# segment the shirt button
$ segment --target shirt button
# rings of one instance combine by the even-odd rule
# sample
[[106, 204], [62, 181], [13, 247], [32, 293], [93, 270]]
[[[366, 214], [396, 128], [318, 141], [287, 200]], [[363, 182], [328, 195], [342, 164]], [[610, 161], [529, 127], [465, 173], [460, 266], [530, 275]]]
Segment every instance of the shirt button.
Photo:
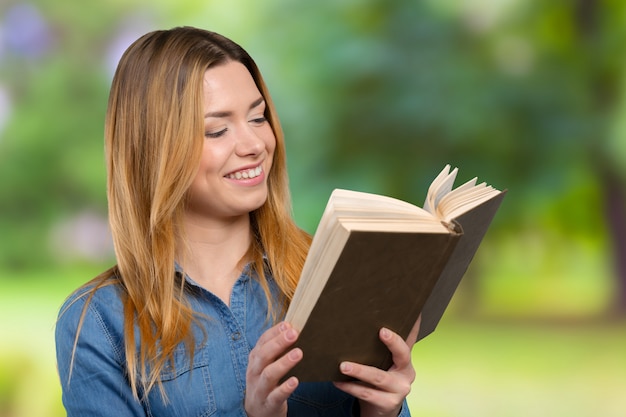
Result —
[[240, 332], [233, 332], [231, 336], [232, 340], [236, 340], [235, 341], [240, 339], [241, 337], [241, 336]]

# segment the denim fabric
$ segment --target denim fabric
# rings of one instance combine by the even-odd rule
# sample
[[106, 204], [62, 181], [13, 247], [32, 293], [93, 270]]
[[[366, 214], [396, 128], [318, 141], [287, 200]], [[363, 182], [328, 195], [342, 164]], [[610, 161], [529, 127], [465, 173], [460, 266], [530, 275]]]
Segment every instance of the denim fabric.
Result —
[[[187, 278], [188, 296], [194, 310], [201, 314], [200, 323], [206, 331], [205, 340], [201, 329], [193, 330], [198, 344], [192, 362], [187, 356], [182, 345], [175, 354], [174, 364], [165, 368], [160, 376], [168, 399], [165, 403], [158, 388], [153, 389], [143, 401], [138, 401], [133, 397], [125, 372], [125, 360], [123, 325], [123, 308], [118, 285], [110, 285], [97, 290], [87, 308], [77, 346], [70, 378], [71, 361], [76, 331], [87, 297], [84, 291], [74, 293], [62, 307], [56, 329], [57, 359], [63, 394], [62, 398], [68, 417], [81, 416], [169, 416], [199, 417], [216, 416], [245, 416], [244, 401], [248, 355], [260, 336], [271, 324], [266, 321], [267, 303], [264, 291], [256, 279], [251, 279], [245, 270], [234, 286], [229, 307], [217, 297], [195, 284], [191, 279]], [[330, 383], [302, 383], [288, 401], [289, 416], [351, 416], [354, 398], [338, 390]], [[410, 416], [405, 402], [401, 416]], [[275, 290], [275, 284], [270, 280], [271, 288]]]

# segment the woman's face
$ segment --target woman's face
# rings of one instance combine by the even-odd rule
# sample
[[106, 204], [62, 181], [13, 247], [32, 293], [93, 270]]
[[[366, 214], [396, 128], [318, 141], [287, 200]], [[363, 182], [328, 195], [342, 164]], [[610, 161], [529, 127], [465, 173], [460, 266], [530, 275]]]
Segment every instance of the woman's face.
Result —
[[271, 127], [264, 115], [266, 105], [247, 68], [239, 62], [231, 61], [206, 71], [203, 85], [205, 134], [203, 150], [198, 171], [189, 191], [190, 197], [187, 213], [209, 219], [226, 220], [245, 215], [258, 208], [265, 202], [268, 193], [267, 180], [272, 163], [276, 140]]

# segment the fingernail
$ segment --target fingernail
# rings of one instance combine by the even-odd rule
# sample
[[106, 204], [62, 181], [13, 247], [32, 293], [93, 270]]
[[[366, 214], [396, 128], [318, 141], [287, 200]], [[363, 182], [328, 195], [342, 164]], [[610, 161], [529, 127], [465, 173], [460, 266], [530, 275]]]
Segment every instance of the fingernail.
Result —
[[387, 340], [391, 338], [391, 334], [390, 330], [386, 328], [382, 328], [381, 331], [381, 336], [382, 338]]
[[297, 332], [293, 329], [289, 329], [285, 334], [286, 339], [289, 341], [294, 341], [297, 337]]
[[284, 331], [287, 330], [287, 324], [285, 322], [281, 322], [283, 323], [280, 323], [279, 328], [280, 331]]
[[291, 360], [296, 360], [300, 359], [302, 355], [302, 351], [299, 349], [292, 349], [294, 350], [290, 351], [288, 355]]
[[346, 362], [342, 362], [340, 365], [340, 370], [345, 373], [348, 372], [350, 372], [352, 370], [352, 366], [350, 363]]
[[292, 377], [287, 380], [287, 386], [290, 388], [294, 388], [298, 383], [298, 381], [296, 377]]

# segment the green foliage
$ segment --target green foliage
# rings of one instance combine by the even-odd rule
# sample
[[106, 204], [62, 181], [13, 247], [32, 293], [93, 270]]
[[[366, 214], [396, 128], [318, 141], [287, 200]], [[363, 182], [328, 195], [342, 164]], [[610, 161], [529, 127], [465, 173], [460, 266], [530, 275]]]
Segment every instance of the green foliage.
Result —
[[[62, 6], [45, 15], [50, 32], [51, 46], [41, 56], [29, 57], [8, 53], [0, 68], [0, 74], [8, 79], [13, 106], [11, 119], [0, 138], [0, 177], [4, 179], [0, 184], [0, 224], [7, 237], [0, 246], [0, 265], [16, 268], [32, 267], [52, 262], [49, 246], [49, 230], [57, 220], [84, 207], [105, 207], [102, 128], [106, 97], [106, 84], [98, 49], [82, 42], [95, 40], [94, 27], [86, 35], [79, 32], [71, 17], [63, 13], [70, 9]], [[56, 26], [69, 28], [62, 32], [53, 30]], [[41, 6], [41, 12], [47, 11], [45, 1]], [[101, 14], [101, 24], [107, 23]]]
[[536, 222], [550, 236], [586, 235], [589, 241], [606, 241], [606, 219], [602, 216], [603, 186], [599, 166], [624, 173], [619, 156], [624, 148], [622, 120], [626, 63], [619, 52], [626, 34], [622, 1], [602, 0], [593, 14], [585, 14], [565, 1], [506, 2], [488, 7], [485, 2], [380, 0], [298, 2], [282, 0], [263, 2], [182, 2], [110, 1], [96, 4], [39, 0], [34, 3], [51, 28], [52, 43], [47, 53], [33, 60], [5, 53], [0, 64], [0, 83], [8, 87], [13, 102], [12, 117], [0, 137], [0, 226], [7, 237], [0, 242], [0, 265], [23, 268], [55, 262], [49, 246], [51, 229], [63, 219], [87, 209], [105, 215], [105, 176], [102, 149], [102, 128], [112, 64], [106, 61], [113, 44], [126, 32], [135, 37], [152, 28], [192, 24], [223, 32], [241, 42], [257, 60], [270, 86], [286, 131], [291, 179], [297, 221], [312, 232], [331, 189], [341, 187], [384, 193], [420, 203], [433, 176], [446, 162], [460, 167], [461, 181], [475, 175], [510, 191], [495, 224], [492, 235], [522, 232]]
[[[502, 214], [513, 225], [529, 210], [540, 210], [554, 198], [555, 189], [564, 194], [579, 186], [571, 179], [579, 175], [594, 176], [598, 158], [590, 158], [592, 144], [605, 143], [606, 116], [594, 108], [595, 94], [590, 84], [596, 65], [579, 52], [574, 16], [565, 3], [534, 3], [486, 32], [480, 32], [453, 14], [444, 15], [424, 2], [391, 1], [305, 3], [281, 1], [267, 13], [285, 24], [269, 27], [267, 35], [281, 64], [269, 76], [285, 125], [291, 151], [291, 167], [296, 184], [306, 184], [306, 192], [296, 191], [297, 212], [320, 212], [330, 188], [336, 186], [378, 191], [421, 203], [429, 180], [446, 161], [460, 167], [462, 175], [477, 175], [511, 191]], [[329, 185], [318, 187], [312, 183], [320, 181]]]

